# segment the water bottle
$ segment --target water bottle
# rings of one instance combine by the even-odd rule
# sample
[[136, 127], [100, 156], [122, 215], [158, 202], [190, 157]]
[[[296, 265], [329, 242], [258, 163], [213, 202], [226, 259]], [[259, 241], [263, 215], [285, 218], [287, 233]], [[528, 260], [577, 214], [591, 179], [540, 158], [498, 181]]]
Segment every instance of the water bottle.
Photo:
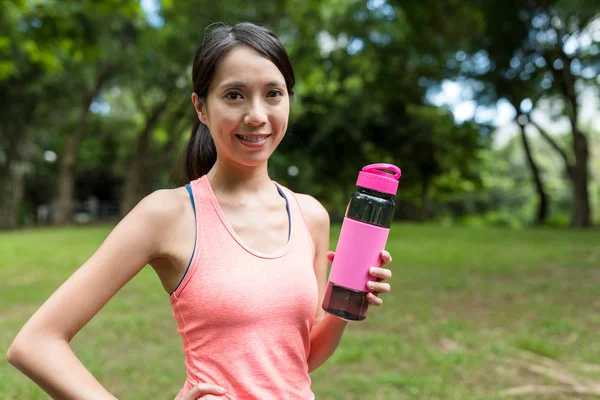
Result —
[[359, 174], [356, 185], [358, 190], [351, 195], [343, 222], [322, 306], [325, 311], [348, 321], [360, 321], [366, 318], [368, 304], [366, 296], [371, 290], [366, 286], [368, 281], [376, 279], [370, 274], [370, 267], [381, 267], [381, 253], [385, 248], [395, 208], [393, 197], [396, 195], [401, 172], [399, 168], [390, 164], [372, 164], [364, 167]]

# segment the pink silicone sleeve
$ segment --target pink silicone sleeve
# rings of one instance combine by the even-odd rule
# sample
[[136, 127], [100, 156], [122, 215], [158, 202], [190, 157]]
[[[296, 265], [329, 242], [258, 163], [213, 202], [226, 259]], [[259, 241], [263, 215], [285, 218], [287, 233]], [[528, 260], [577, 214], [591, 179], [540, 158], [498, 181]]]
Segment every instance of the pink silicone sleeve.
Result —
[[369, 274], [369, 270], [371, 266], [380, 267], [381, 263], [381, 253], [385, 247], [389, 233], [389, 229], [371, 225], [347, 218], [345, 218], [342, 227], [336, 249], [336, 253], [329, 276], [329, 281], [346, 288], [366, 292], [372, 292], [366, 285], [367, 281], [377, 279]]

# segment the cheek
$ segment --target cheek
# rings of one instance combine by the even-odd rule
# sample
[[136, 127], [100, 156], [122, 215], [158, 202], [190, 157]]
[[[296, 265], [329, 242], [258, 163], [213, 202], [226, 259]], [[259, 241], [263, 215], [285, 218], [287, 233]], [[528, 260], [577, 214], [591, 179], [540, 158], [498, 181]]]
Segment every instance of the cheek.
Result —
[[236, 130], [240, 122], [240, 118], [235, 117], [234, 114], [228, 113], [226, 113], [221, 119], [221, 129], [227, 133], [229, 133], [229, 131], [233, 131]]
[[241, 116], [237, 115], [236, 110], [214, 108], [213, 111], [209, 117], [212, 116], [211, 123], [211, 127], [215, 132], [212, 133], [222, 132], [227, 133], [236, 129], [239, 124]]
[[289, 105], [287, 105], [282, 107], [275, 113], [275, 117], [274, 122], [277, 126], [280, 130], [281, 129], [284, 133], [287, 127], [289, 116]]

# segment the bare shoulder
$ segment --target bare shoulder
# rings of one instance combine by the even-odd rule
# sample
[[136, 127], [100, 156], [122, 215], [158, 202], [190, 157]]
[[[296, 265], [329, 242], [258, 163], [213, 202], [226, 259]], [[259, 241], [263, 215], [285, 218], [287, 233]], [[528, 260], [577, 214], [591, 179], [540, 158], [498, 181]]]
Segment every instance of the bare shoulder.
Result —
[[189, 208], [189, 196], [185, 187], [181, 187], [173, 189], [160, 189], [153, 192], [140, 201], [133, 211], [137, 209], [137, 211], [144, 214], [148, 217], [152, 217], [154, 222], [159, 223], [167, 222], [179, 216], [185, 208]]
[[329, 214], [323, 205], [316, 199], [312, 196], [305, 194], [295, 194], [311, 231], [318, 231], [322, 229], [329, 229], [330, 221]]
[[185, 186], [173, 189], [160, 189], [151, 193], [140, 201], [130, 213], [137, 216], [145, 219], [156, 228], [163, 229], [169, 226], [172, 226], [174, 222], [181, 218], [190, 207], [190, 199]]
[[180, 187], [173, 189], [161, 189], [153, 192], [141, 200], [131, 212], [125, 217], [124, 222], [129, 219], [133, 221], [143, 221], [143, 225], [148, 229], [146, 234], [154, 234], [153, 241], [155, 245], [155, 256], [159, 256], [165, 252], [170, 253], [168, 244], [172, 238], [179, 238], [186, 234], [180, 230], [189, 231], [190, 229], [189, 224], [194, 222], [193, 210], [190, 203], [189, 195], [184, 187]]

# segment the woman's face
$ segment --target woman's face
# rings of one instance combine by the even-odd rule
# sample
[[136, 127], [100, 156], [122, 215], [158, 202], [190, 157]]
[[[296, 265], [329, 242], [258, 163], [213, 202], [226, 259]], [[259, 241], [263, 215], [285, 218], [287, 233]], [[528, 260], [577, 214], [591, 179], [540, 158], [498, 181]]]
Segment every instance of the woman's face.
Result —
[[209, 88], [206, 101], [201, 101], [194, 92], [192, 98], [201, 122], [208, 126], [216, 146], [218, 158], [223, 161], [227, 160], [246, 166], [258, 166], [265, 163], [281, 141], [286, 132], [289, 114], [289, 98], [284, 77], [275, 64], [251, 48], [241, 45], [231, 50], [218, 64], [214, 78]]

